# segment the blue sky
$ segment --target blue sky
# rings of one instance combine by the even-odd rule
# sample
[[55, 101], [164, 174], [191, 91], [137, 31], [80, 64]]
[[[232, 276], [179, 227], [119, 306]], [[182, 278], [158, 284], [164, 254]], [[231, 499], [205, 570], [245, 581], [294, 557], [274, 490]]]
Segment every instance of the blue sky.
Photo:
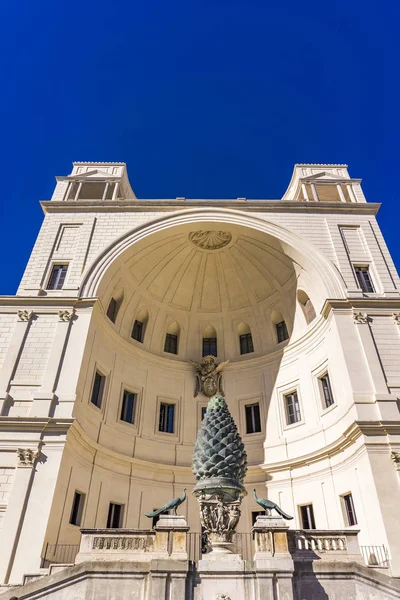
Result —
[[43, 218], [38, 200], [51, 198], [55, 175], [69, 174], [72, 161], [126, 161], [133, 189], [138, 197], [279, 198], [284, 193], [295, 162], [347, 162], [352, 176], [363, 178], [363, 189], [369, 201], [384, 202], [378, 219], [395, 261], [400, 266], [400, 246], [398, 242], [397, 187], [399, 124], [399, 3], [352, 0], [348, 3], [239, 1], [130, 1], [96, 2], [5, 0], [0, 5], [2, 91], [0, 97], [2, 142], [1, 146], [2, 188], [0, 294], [15, 293]]

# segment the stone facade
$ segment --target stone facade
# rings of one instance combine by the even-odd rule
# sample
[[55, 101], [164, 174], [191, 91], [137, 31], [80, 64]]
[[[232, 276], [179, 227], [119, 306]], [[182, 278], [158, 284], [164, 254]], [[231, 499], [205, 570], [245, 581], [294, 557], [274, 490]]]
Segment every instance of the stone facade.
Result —
[[[400, 577], [400, 544], [398, 537], [399, 473], [390, 455], [400, 452], [399, 417], [397, 399], [400, 389], [399, 279], [375, 217], [380, 205], [365, 202], [359, 179], [351, 179], [345, 165], [296, 165], [290, 186], [281, 200], [138, 200], [130, 187], [124, 163], [75, 163], [71, 175], [58, 178], [52, 200], [42, 202], [44, 221], [16, 296], [0, 298], [0, 493], [5, 484], [5, 497], [0, 499], [1, 534], [0, 582], [19, 583], [24, 574], [38, 572], [48, 545], [80, 545], [81, 529], [105, 528], [110, 516], [110, 503], [121, 506], [118, 527], [146, 530], [152, 525], [144, 515], [188, 489], [188, 500], [183, 506], [191, 532], [201, 532], [198, 506], [191, 494], [195, 482], [190, 468], [196, 435], [208, 398], [195, 393], [195, 378], [190, 360], [201, 362], [204, 339], [216, 339], [218, 361], [230, 361], [224, 369], [225, 396], [246, 448], [250, 467], [244, 485], [269, 498], [295, 517], [290, 528], [304, 529], [305, 507], [312, 506], [314, 526], [320, 530], [359, 529], [359, 545], [388, 549], [391, 575]], [[238, 532], [250, 532], [258, 507], [250, 492], [243, 502]], [[54, 266], [67, 268], [61, 289], [49, 289]], [[28, 449], [36, 455], [31, 465], [20, 465], [18, 449]], [[92, 403], [96, 374], [102, 377], [100, 401]], [[177, 354], [165, 350], [167, 333], [176, 337]], [[125, 412], [124, 390], [134, 395], [132, 414]], [[142, 322], [142, 341], [131, 338], [135, 320]], [[243, 337], [250, 334], [253, 351], [241, 353]], [[171, 424], [161, 418], [166, 406], [174, 406]], [[362, 290], [360, 280], [367, 269], [372, 288]], [[278, 325], [284, 322], [289, 339], [278, 337]], [[349, 495], [357, 524], [349, 523]], [[77, 492], [82, 504], [72, 519]], [[112, 300], [116, 303], [112, 320], [107, 315]]]

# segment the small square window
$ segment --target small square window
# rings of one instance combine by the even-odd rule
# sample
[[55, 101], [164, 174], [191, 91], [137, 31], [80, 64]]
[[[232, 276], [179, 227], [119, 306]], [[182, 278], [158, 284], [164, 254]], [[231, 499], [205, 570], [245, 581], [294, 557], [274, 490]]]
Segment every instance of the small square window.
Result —
[[261, 428], [260, 411], [259, 403], [255, 403], [250, 405], [245, 406], [246, 426], [246, 433], [249, 434], [257, 433], [261, 432]]
[[96, 372], [94, 380], [91, 397], [91, 403], [95, 405], [96, 407], [101, 408], [103, 396], [106, 377], [97, 371]]
[[370, 275], [368, 266], [354, 266], [356, 276], [359, 286], [363, 292], [370, 293], [376, 292], [375, 291]]
[[347, 524], [349, 526], [357, 525], [357, 519], [353, 501], [352, 495], [353, 494], [349, 493], [342, 496]]
[[300, 506], [300, 511], [302, 526], [303, 529], [316, 529], [313, 508], [313, 504], [310, 504], [306, 505]]
[[211, 355], [217, 357], [217, 338], [203, 338], [202, 349], [203, 358], [205, 356]]
[[301, 417], [300, 404], [298, 398], [297, 391], [292, 392], [284, 396], [286, 413], [287, 424], [290, 425], [301, 421]]
[[160, 404], [159, 427], [159, 431], [166, 433], [174, 433], [174, 424], [175, 404], [170, 404], [162, 403]]
[[120, 528], [122, 521], [123, 505], [120, 504], [110, 503], [109, 508], [107, 522], [107, 528]]
[[323, 401], [324, 408], [327, 408], [334, 404], [334, 400], [328, 373], [327, 373], [320, 377], [319, 376], [319, 381], [320, 389], [322, 393]]
[[252, 337], [251, 333], [248, 333], [240, 335], [240, 351], [241, 355], [254, 352]]
[[142, 343], [143, 341], [143, 335], [144, 329], [143, 324], [141, 321], [135, 320], [132, 331], [131, 337], [137, 341]]
[[276, 326], [277, 337], [278, 343], [280, 343], [288, 339], [289, 337], [285, 321], [280, 321], [282, 322], [277, 323]]
[[47, 287], [48, 290], [58, 290], [62, 289], [65, 279], [68, 267], [68, 265], [64, 264], [58, 264], [53, 266], [48, 282]]
[[113, 298], [111, 298], [107, 310], [107, 316], [114, 324], [116, 319], [117, 313], [117, 301]]
[[120, 420], [134, 425], [135, 418], [136, 398], [136, 394], [126, 390], [124, 390], [122, 402], [121, 415]]
[[177, 354], [178, 346], [178, 336], [176, 335], [167, 333], [166, 335], [164, 347], [164, 352], [166, 352], [171, 353], [176, 355]]
[[74, 525], [79, 526], [81, 525], [81, 521], [84, 503], [85, 495], [82, 493], [75, 491], [72, 507], [70, 518], [70, 524]]

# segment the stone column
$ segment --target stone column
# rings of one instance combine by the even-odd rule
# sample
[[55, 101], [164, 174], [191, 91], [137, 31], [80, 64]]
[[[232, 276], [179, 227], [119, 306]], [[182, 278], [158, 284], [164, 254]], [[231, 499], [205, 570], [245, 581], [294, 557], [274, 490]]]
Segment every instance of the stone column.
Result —
[[50, 355], [40, 390], [35, 393], [33, 397], [33, 404], [31, 409], [30, 416], [35, 417], [48, 417], [54, 396], [54, 392], [55, 384], [69, 330], [75, 314], [75, 310], [58, 310], [59, 321], [57, 325]]
[[273, 600], [277, 597], [281, 600], [293, 600], [293, 592], [292, 583], [294, 568], [294, 564], [288, 548], [288, 541], [287, 532], [289, 527], [281, 517], [272, 517], [265, 515], [257, 517], [256, 523], [252, 529], [255, 536], [255, 550], [254, 561], [259, 586], [258, 597], [267, 600]]
[[337, 184], [337, 188], [338, 192], [341, 202], [346, 202], [346, 199], [343, 192], [341, 184]]
[[304, 200], [309, 201], [309, 199], [306, 186], [303, 182], [301, 185], [301, 187], [302, 191]]
[[10, 382], [16, 367], [29, 327], [33, 315], [33, 311], [23, 310], [18, 310], [18, 319], [11, 340], [10, 345], [0, 372], [0, 414], [3, 414], [5, 401], [8, 399], [8, 394]]
[[310, 183], [314, 201], [318, 202], [319, 200], [315, 184], [314, 183]]
[[366, 313], [358, 312], [354, 314], [354, 321], [357, 326], [359, 335], [364, 351], [375, 391], [376, 394], [388, 394], [388, 390], [385, 377], [381, 365], [380, 361], [372, 335], [368, 320], [368, 316]]
[[3, 523], [1, 535], [0, 570], [0, 582], [8, 583], [18, 543], [28, 501], [30, 485], [33, 478], [35, 464], [40, 452], [38, 449], [33, 450], [29, 448], [23, 449], [17, 449], [17, 465], [13, 485]]

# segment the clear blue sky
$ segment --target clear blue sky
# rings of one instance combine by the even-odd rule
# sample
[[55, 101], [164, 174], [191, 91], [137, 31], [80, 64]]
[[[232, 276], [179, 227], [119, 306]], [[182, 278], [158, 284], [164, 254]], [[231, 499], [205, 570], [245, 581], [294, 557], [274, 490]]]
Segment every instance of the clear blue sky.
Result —
[[295, 162], [348, 162], [352, 176], [364, 178], [363, 189], [369, 201], [384, 202], [378, 219], [395, 261], [400, 266], [399, 224], [397, 198], [399, 127], [399, 2], [358, 0], [346, 2], [280, 2], [231, 0], [189, 1], [60, 1], [2, 0], [0, 8], [2, 156], [2, 202], [0, 294], [14, 294], [43, 218], [38, 200], [51, 198], [55, 175], [69, 174], [72, 161], [126, 161], [133, 190], [139, 198], [176, 197], [215, 197], [279, 198], [284, 193]]

